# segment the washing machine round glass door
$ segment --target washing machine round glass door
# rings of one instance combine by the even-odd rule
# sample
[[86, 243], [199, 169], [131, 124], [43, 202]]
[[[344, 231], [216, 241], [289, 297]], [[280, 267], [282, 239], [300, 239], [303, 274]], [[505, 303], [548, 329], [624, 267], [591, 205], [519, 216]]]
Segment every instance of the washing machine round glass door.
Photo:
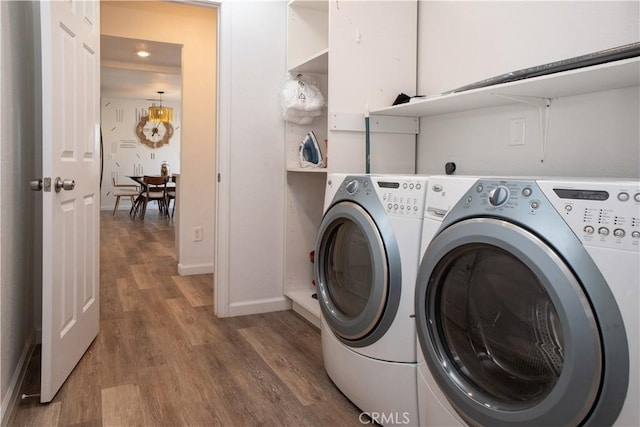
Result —
[[435, 237], [424, 256], [417, 280], [416, 299], [417, 328], [422, 351], [436, 381], [459, 414], [472, 424], [491, 425], [579, 425], [589, 413], [600, 389], [602, 353], [598, 329], [589, 302], [575, 276], [562, 259], [543, 241], [525, 229], [503, 220], [487, 218], [476, 218], [461, 221], [447, 228]]
[[388, 328], [397, 311], [400, 291], [399, 253], [393, 235], [385, 236], [385, 232], [378, 227], [389, 229], [385, 215], [375, 218], [358, 204], [350, 201], [342, 201], [327, 211], [320, 227], [316, 249], [316, 280], [320, 305], [326, 322], [339, 339], [351, 346], [358, 347], [368, 345], [380, 338]]

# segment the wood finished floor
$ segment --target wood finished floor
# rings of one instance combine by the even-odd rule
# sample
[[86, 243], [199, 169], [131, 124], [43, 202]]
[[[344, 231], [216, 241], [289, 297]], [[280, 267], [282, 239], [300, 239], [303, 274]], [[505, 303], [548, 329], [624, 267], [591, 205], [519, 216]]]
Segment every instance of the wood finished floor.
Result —
[[[122, 210], [114, 220], [109, 211], [101, 213], [101, 324], [99, 334], [51, 404], [39, 404], [37, 398], [25, 399], [18, 404], [9, 421], [10, 426], [156, 426], [355, 426], [359, 425], [359, 410], [348, 401], [331, 382], [324, 371], [319, 331], [292, 311], [222, 319], [214, 317], [212, 305], [212, 275], [178, 276], [173, 225], [150, 208], [144, 221], [134, 221]], [[22, 393], [37, 393], [39, 389], [39, 355], [35, 352]]]

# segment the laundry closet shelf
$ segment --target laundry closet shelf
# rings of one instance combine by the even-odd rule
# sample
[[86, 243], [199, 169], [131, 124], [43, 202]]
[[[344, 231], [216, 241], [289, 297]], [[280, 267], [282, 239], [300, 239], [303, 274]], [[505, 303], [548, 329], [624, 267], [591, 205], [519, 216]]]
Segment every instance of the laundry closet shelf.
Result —
[[305, 173], [326, 173], [328, 169], [324, 168], [312, 168], [292, 167], [288, 167], [286, 172]]
[[418, 101], [380, 109], [370, 112], [376, 115], [415, 117], [424, 117], [476, 109], [514, 104], [517, 97], [547, 98], [556, 98], [602, 91], [632, 87], [640, 85], [640, 58], [636, 57], [557, 73], [450, 94], [432, 96]]
[[319, 10], [324, 11], [328, 11], [329, 1], [327, 0], [292, 0], [288, 3], [290, 7], [301, 7]]
[[318, 74], [328, 74], [328, 49], [323, 49], [323, 50], [314, 55], [313, 55], [300, 63], [290, 68], [289, 72], [293, 74], [303, 73]]
[[316, 290], [307, 285], [305, 287], [289, 289], [285, 291], [285, 296], [291, 299], [293, 305], [292, 309], [304, 317], [309, 321], [318, 327], [320, 327], [320, 307], [317, 299], [312, 297]]

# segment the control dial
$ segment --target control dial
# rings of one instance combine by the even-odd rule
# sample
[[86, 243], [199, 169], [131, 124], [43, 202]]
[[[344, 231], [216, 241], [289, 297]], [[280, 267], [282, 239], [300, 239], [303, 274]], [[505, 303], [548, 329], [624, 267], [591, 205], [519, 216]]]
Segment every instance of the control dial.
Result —
[[346, 184], [346, 189], [349, 194], [352, 195], [357, 192], [358, 188], [359, 188], [359, 184], [357, 180], [352, 180]]
[[499, 186], [490, 191], [488, 200], [491, 205], [495, 207], [499, 207], [503, 205], [508, 201], [510, 193], [508, 189], [504, 186]]

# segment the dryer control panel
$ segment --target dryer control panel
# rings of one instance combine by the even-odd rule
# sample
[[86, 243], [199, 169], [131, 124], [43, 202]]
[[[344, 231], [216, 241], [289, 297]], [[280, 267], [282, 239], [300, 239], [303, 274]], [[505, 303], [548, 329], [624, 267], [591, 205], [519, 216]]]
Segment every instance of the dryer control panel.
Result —
[[585, 245], [635, 251], [640, 251], [640, 181], [616, 181], [601, 182], [581, 181], [538, 181], [537, 183], [556, 209], [578, 237]]

